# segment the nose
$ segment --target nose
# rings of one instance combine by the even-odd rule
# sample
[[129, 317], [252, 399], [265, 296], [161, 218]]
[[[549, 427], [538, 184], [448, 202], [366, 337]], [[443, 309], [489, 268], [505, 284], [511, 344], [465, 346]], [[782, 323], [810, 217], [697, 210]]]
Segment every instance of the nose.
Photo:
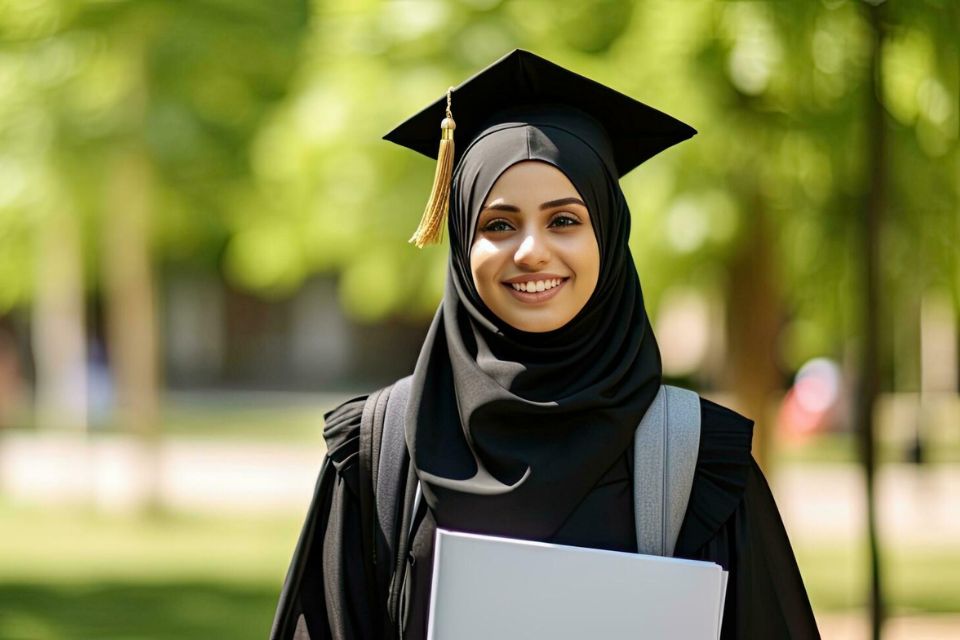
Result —
[[550, 253], [549, 248], [543, 238], [535, 232], [526, 234], [516, 251], [514, 256], [514, 260], [517, 265], [527, 269], [534, 269], [547, 263], [550, 258]]

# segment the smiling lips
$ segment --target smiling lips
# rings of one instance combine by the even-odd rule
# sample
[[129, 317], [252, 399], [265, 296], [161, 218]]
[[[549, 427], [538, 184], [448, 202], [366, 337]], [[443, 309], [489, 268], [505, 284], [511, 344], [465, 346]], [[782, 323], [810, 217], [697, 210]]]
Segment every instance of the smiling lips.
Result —
[[514, 289], [518, 291], [535, 292], [545, 291], [559, 285], [563, 279], [559, 278], [550, 278], [552, 279], [538, 280], [531, 280], [526, 282], [510, 283]]
[[525, 282], [506, 282], [502, 283], [511, 293], [516, 298], [524, 302], [533, 303], [537, 303], [545, 301], [553, 297], [564, 285], [569, 278], [550, 278], [541, 280], [529, 280]]

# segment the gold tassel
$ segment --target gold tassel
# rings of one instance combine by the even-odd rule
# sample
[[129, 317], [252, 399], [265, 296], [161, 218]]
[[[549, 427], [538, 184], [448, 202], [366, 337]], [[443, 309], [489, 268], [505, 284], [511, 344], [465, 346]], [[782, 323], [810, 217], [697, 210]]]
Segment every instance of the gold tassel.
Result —
[[414, 243], [419, 249], [428, 244], [435, 244], [441, 242], [445, 218], [448, 212], [453, 167], [454, 151], [454, 139], [453, 135], [456, 124], [452, 117], [451, 106], [452, 93], [453, 87], [447, 89], [447, 100], [446, 115], [441, 124], [442, 133], [437, 160], [437, 164], [434, 181], [429, 199], [417, 229], [408, 242]]

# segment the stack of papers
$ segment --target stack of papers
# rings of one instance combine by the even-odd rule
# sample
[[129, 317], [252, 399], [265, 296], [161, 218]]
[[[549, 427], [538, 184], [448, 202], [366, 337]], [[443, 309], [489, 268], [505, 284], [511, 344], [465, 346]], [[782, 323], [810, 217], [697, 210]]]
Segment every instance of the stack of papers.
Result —
[[719, 638], [728, 573], [715, 563], [576, 547], [454, 532], [438, 528], [435, 545], [428, 639], [433, 640], [485, 640], [574, 639], [715, 640]]

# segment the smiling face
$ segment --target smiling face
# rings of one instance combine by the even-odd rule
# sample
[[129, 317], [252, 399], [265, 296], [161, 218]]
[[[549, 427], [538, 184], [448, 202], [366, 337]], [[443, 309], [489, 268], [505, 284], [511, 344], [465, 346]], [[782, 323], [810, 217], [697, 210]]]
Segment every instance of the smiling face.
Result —
[[562, 171], [547, 163], [538, 161], [524, 161], [513, 165], [501, 174], [491, 189], [481, 210], [471, 248], [470, 259], [474, 283], [483, 302], [500, 318], [517, 329], [529, 332], [545, 332], [560, 328], [574, 318], [587, 302], [597, 285], [600, 265], [599, 248], [590, 219], [590, 213], [577, 190]]

